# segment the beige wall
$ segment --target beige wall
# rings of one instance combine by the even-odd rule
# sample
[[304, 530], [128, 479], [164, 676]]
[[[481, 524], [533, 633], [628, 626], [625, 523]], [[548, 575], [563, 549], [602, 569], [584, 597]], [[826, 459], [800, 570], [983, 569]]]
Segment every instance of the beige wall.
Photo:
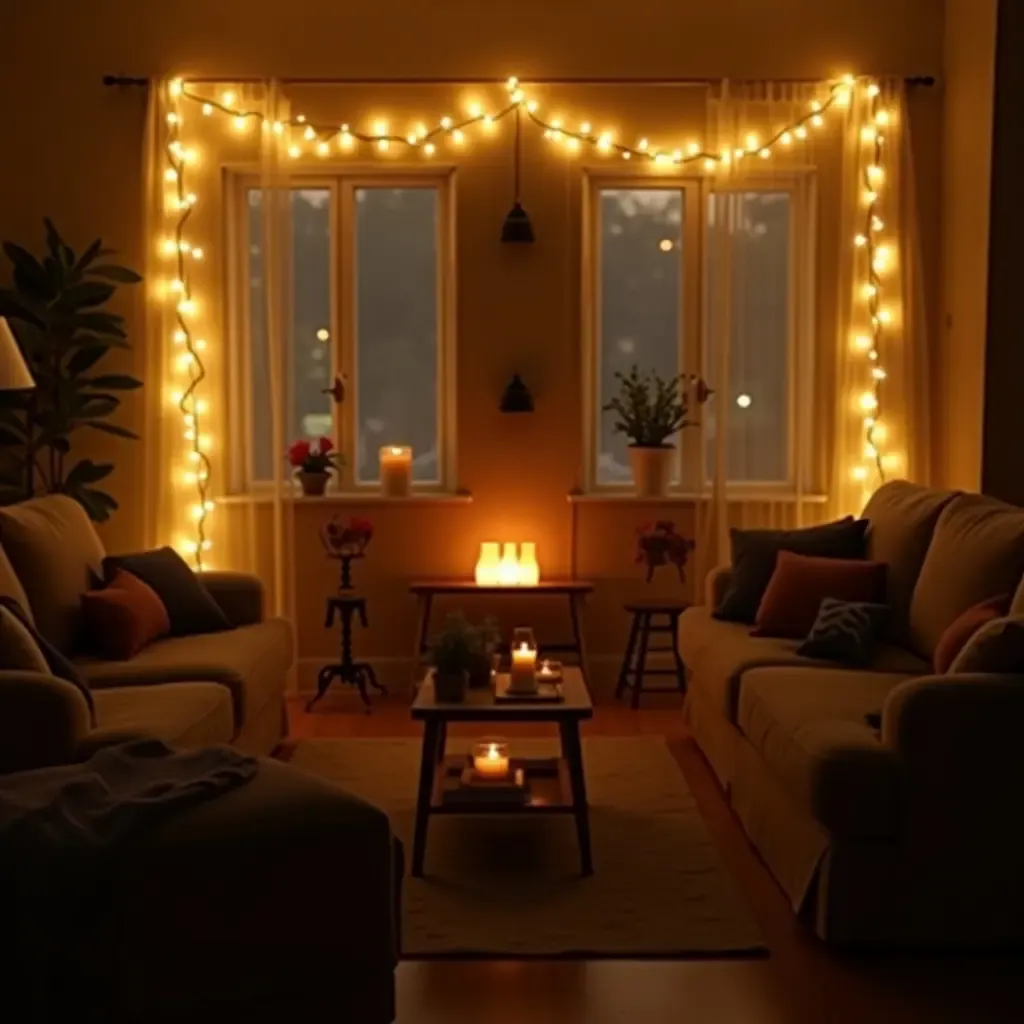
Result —
[[935, 423], [938, 443], [939, 482], [949, 486], [979, 490], [981, 482], [984, 387], [984, 354], [986, 334], [991, 158], [997, 0], [947, 0], [944, 69], [943, 230], [942, 320], [944, 328], [940, 353]]
[[[126, 0], [74, 4], [43, 0], [6, 15], [5, 35], [16, 41], [0, 64], [0, 120], [5, 155], [0, 161], [0, 236], [38, 246], [40, 218], [48, 213], [78, 245], [100, 233], [136, 266], [143, 264], [142, 130], [145, 100], [142, 91], [105, 89], [102, 74], [232, 76], [502, 78], [686, 77], [823, 78], [848, 70], [886, 74], [940, 74], [943, 61], [943, 12], [936, 0], [862, 0], [855, 4], [738, 0], [709, 4], [640, 0], [632, 4], [523, 2], [506, 6], [460, 3], [366, 5], [307, 0], [272, 6], [258, 0], [159, 5]], [[460, 221], [460, 253], [468, 278], [460, 281], [459, 421], [461, 485], [475, 492], [472, 505], [371, 509], [379, 530], [372, 559], [360, 570], [371, 599], [372, 630], [363, 650], [397, 657], [411, 645], [412, 611], [403, 584], [409, 577], [467, 572], [477, 542], [487, 536], [517, 536], [540, 541], [546, 569], [594, 577], [600, 582], [588, 627], [592, 648], [611, 665], [624, 637], [621, 599], [644, 588], [632, 563], [632, 530], [641, 521], [667, 515], [687, 529], [693, 510], [617, 504], [571, 506], [566, 499], [579, 474], [578, 218], [569, 172], [549, 158], [533, 160], [525, 197], [541, 238], [531, 252], [505, 250], [492, 243], [508, 202], [508, 162], [499, 146], [469, 182], [482, 224], [475, 235]], [[330, 567], [318, 557], [312, 535], [323, 513], [306, 505], [298, 517], [295, 563], [303, 565], [300, 653], [309, 665], [332, 651], [333, 639], [321, 626], [320, 595], [331, 585]], [[111, 549], [141, 544], [142, 447], [99, 440], [90, 455], [110, 454], [119, 464], [113, 487], [125, 506], [105, 533]], [[495, 409], [500, 389], [511, 370], [520, 370], [537, 393], [538, 411], [531, 417], [503, 418]], [[575, 111], [614, 117], [629, 106], [614, 86], [575, 92], [569, 85], [551, 88]], [[639, 105], [675, 129], [670, 93], [654, 87]], [[920, 159], [933, 168], [940, 160], [938, 133], [928, 133]], [[136, 340], [140, 338], [141, 295], [125, 306]], [[143, 404], [137, 400], [125, 408], [125, 422], [141, 429]], [[511, 482], [525, 473], [534, 481], [528, 492]], [[145, 359], [138, 350], [128, 362], [140, 371]], [[655, 586], [675, 593], [667, 578]]]

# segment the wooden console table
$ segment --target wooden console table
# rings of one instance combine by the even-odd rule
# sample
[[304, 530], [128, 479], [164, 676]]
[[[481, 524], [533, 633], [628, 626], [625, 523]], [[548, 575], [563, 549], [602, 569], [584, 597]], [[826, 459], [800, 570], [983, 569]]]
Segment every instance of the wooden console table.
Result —
[[582, 627], [582, 610], [584, 598], [594, 590], [593, 583], [579, 580], [543, 581], [531, 586], [482, 586], [468, 580], [433, 580], [410, 583], [410, 592], [417, 598], [418, 610], [413, 658], [414, 664], [414, 679], [419, 679], [422, 657], [427, 650], [430, 624], [434, 598], [438, 596], [455, 595], [466, 597], [473, 596], [489, 599], [495, 597], [541, 598], [552, 597], [564, 599], [568, 602], [573, 641], [540, 645], [542, 654], [555, 653], [575, 653], [582, 676], [587, 679], [586, 651]]

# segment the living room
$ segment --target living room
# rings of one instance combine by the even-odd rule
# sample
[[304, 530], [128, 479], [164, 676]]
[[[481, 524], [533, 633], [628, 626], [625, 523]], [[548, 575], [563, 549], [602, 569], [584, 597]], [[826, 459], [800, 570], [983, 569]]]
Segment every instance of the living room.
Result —
[[[65, 1013], [40, 962], [65, 963], [94, 920], [123, 970], [97, 955], [74, 968], [97, 994], [93, 1018], [154, 1020], [248, 1005], [355, 1020], [673, 1019], [684, 1005], [706, 1017], [742, 1020], [1012, 1020], [1024, 899], [1010, 866], [1021, 849], [982, 780], [1013, 773], [1016, 656], [981, 650], [989, 633], [1013, 642], [1024, 553], [1024, 496], [1014, 446], [1019, 370], [1011, 247], [1021, 225], [1013, 178], [1021, 16], [1014, 3], [913, 0], [704, 4], [521, 4], [512, 12], [445, 3], [342, 10], [310, 0], [283, 7], [223, 0], [196, 9], [108, 1], [96, 7], [13, 4], [0, 88], [7, 157], [0, 162], [0, 398], [4, 507], [0, 509], [0, 708], [7, 880], [48, 815], [94, 823], [96, 847], [52, 845], [28, 861], [54, 870], [24, 888], [23, 978], [45, 1021]], [[61, 803], [85, 776], [122, 795], [101, 842], [98, 808]], [[931, 709], [928, 684], [959, 670], [983, 699]], [[808, 647], [855, 605], [863, 648]], [[216, 854], [235, 866], [235, 882], [211, 892], [202, 865]], [[42, 891], [67, 933], [60, 944], [31, 909]], [[77, 907], [67, 873], [112, 902]], [[136, 812], [148, 784], [168, 806], [146, 822]], [[482, 793], [540, 814], [492, 814]]]

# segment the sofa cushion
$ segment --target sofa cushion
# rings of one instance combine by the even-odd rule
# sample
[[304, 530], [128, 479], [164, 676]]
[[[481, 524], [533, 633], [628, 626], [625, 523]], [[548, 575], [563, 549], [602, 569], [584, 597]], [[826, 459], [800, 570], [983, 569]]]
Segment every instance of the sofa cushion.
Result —
[[162, 639], [147, 647], [130, 661], [102, 661], [95, 659], [79, 659], [77, 665], [94, 689], [187, 681], [212, 681], [220, 683], [230, 690], [233, 701], [236, 728], [255, 717], [275, 695], [282, 692], [286, 676], [293, 662], [293, 642], [291, 624], [283, 619], [271, 618], [260, 623], [223, 632]]
[[731, 574], [725, 595], [715, 610], [715, 617], [728, 621], [753, 623], [761, 600], [774, 572], [778, 552], [784, 550], [810, 556], [849, 559], [863, 558], [865, 549], [866, 521], [847, 518], [805, 529], [785, 530], [731, 530]]
[[888, 566], [885, 601], [890, 610], [883, 634], [886, 641], [909, 646], [909, 610], [915, 583], [920, 573], [939, 515], [958, 492], [933, 490], [907, 481], [897, 480], [885, 484], [875, 491], [862, 513], [870, 523], [867, 534], [867, 556], [870, 560], [884, 563]]
[[104, 553], [102, 542], [83, 508], [71, 498], [63, 495], [50, 495], [0, 510], [0, 542], [21, 582], [36, 627], [42, 636], [65, 654], [73, 653], [78, 645], [81, 621], [81, 595], [90, 589], [92, 579], [101, 572]]
[[165, 686], [126, 686], [96, 691], [97, 733], [90, 740], [95, 747], [97, 740], [105, 739], [109, 742], [122, 742], [132, 738], [147, 737], [160, 739], [172, 746], [197, 747], [231, 742], [234, 730], [231, 696], [226, 687], [214, 682], [171, 683]]
[[1015, 592], [1024, 572], [1024, 511], [988, 497], [974, 494], [957, 495], [941, 512], [912, 597], [910, 608], [910, 644], [920, 655], [931, 658], [943, 633], [965, 610], [995, 595]]
[[24, 622], [14, 612], [0, 604], [0, 670], [7, 671], [13, 670], [39, 673], [49, 676], [49, 667], [42, 651]]
[[778, 553], [776, 568], [759, 607], [755, 624], [757, 634], [763, 636], [778, 636], [802, 639], [812, 630], [823, 600], [833, 598], [849, 602], [876, 603], [884, 598], [886, 565], [875, 562], [806, 556], [783, 550]]
[[[680, 618], [678, 635], [681, 654], [687, 669], [690, 686], [698, 688], [706, 702], [710, 701], [730, 721], [735, 723], [741, 682], [746, 672], [755, 667], [786, 665], [804, 666], [826, 671], [841, 671], [845, 666], [831, 666], [797, 654], [799, 642], [791, 639], [754, 637], [746, 625], [716, 620], [705, 606], [687, 609]], [[931, 666], [929, 662], [904, 649], [883, 643], [875, 645], [869, 666], [871, 671], [917, 675], [930, 674]]]
[[1024, 616], [1009, 616], [994, 619], [984, 624], [970, 637], [949, 668], [950, 674], [971, 673], [992, 673], [1018, 675], [1024, 674]]
[[0, 546], [0, 597], [7, 597], [14, 601], [25, 613], [28, 618], [32, 621], [32, 614], [28, 599], [23, 586], [16, 573], [5, 551]]
[[900, 777], [895, 753], [881, 743], [877, 733], [866, 724], [865, 714], [882, 706], [888, 693], [912, 675], [852, 670], [791, 668], [758, 668], [745, 673], [739, 697], [738, 726], [794, 800], [834, 834], [870, 838], [895, 836], [901, 818]]

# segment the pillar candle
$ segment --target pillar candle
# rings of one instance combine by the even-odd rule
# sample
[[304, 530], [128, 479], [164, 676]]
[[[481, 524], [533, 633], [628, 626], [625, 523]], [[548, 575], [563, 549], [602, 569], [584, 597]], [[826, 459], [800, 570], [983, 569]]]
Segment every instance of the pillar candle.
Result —
[[493, 586], [498, 584], [499, 578], [499, 544], [495, 542], [482, 542], [480, 548], [480, 552], [475, 569], [475, 582], [481, 586]]
[[410, 494], [412, 479], [412, 449], [404, 446], [386, 446], [379, 449], [380, 473], [382, 494], [389, 497], [404, 497]]
[[517, 544], [513, 542], [505, 542], [502, 547], [502, 554], [498, 569], [498, 583], [502, 585], [514, 585], [518, 583], [518, 563]]
[[532, 542], [523, 542], [520, 546], [520, 555], [518, 569], [518, 581], [521, 586], [536, 586], [539, 581], [539, 567], [536, 556], [536, 544]]
[[535, 669], [536, 665], [537, 650], [523, 643], [511, 650], [511, 676], [510, 687], [513, 691], [528, 692], [536, 689]]

